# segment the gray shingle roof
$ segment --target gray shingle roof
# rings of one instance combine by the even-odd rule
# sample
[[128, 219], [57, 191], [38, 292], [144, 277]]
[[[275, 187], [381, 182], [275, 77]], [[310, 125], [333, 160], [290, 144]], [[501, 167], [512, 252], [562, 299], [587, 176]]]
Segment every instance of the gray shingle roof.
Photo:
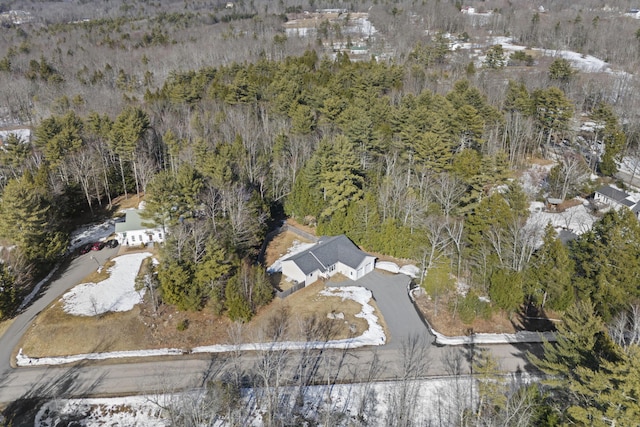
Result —
[[352, 268], [357, 268], [362, 262], [368, 254], [362, 251], [344, 235], [329, 237], [323, 236], [317, 244], [306, 250], [290, 257], [289, 260], [293, 261], [306, 275], [316, 270], [326, 271], [328, 267], [338, 262], [340, 262]]
[[628, 194], [620, 190], [615, 188], [608, 185], [605, 185], [596, 191], [609, 198], [620, 202], [626, 198]]
[[140, 216], [140, 210], [136, 209], [131, 209], [126, 211], [125, 222], [117, 222], [115, 225], [115, 233], [139, 230], [152, 229], [159, 227], [158, 225], [154, 225], [152, 220], [143, 220]]

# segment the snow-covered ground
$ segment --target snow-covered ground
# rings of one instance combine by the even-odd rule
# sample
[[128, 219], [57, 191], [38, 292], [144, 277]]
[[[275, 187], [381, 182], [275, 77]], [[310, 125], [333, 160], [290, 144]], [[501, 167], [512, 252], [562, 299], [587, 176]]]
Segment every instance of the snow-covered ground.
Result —
[[[351, 299], [362, 305], [362, 311], [355, 316], [366, 319], [369, 327], [362, 335], [350, 338], [325, 342], [284, 342], [250, 343], [234, 345], [230, 344], [223, 344], [191, 348], [190, 353], [218, 353], [234, 351], [247, 351], [283, 349], [336, 348], [340, 349], [382, 345], [386, 343], [386, 337], [373, 308], [369, 303], [372, 298], [371, 292], [365, 288], [352, 286], [354, 287], [327, 288], [322, 291], [322, 295], [339, 297], [343, 299]], [[83, 354], [59, 357], [32, 358], [19, 352], [16, 362], [18, 366], [57, 365], [76, 362], [82, 360], [103, 360], [107, 359], [172, 355], [186, 353], [187, 350], [172, 348], [151, 350], [140, 350]], [[88, 309], [94, 308], [86, 303], [87, 299], [85, 298], [83, 304]]]
[[0, 130], [0, 139], [5, 140], [11, 134], [13, 134], [19, 138], [24, 142], [29, 142], [31, 134], [31, 130], [27, 128], [19, 128], [21, 129], [4, 130]]
[[522, 45], [514, 44], [511, 37], [491, 37], [486, 43], [454, 42], [449, 46], [453, 50], [472, 50], [479, 55], [477, 59], [476, 66], [482, 66], [487, 56], [480, 53], [489, 46], [500, 44], [502, 46], [506, 59], [512, 52], [521, 51], [527, 49], [531, 51], [538, 52], [545, 56], [556, 58], [563, 58], [569, 61], [574, 68], [587, 73], [594, 73], [601, 72], [624, 75], [626, 73], [612, 69], [610, 64], [594, 56], [581, 54], [577, 52], [565, 50], [554, 50], [538, 48], [528, 48]]
[[527, 227], [538, 228], [542, 231], [550, 222], [557, 231], [566, 230], [578, 235], [580, 235], [590, 230], [597, 219], [590, 211], [587, 200], [582, 199], [582, 204], [567, 209], [563, 212], [554, 213], [545, 211], [544, 203], [540, 202], [532, 202], [530, 206], [531, 213], [527, 223]]
[[297, 240], [294, 240], [293, 244], [288, 250], [287, 254], [283, 255], [267, 268], [267, 273], [271, 274], [278, 273], [282, 271], [282, 261], [287, 259], [316, 245], [316, 243], [303, 243]]
[[380, 261], [375, 263], [375, 268], [393, 273], [401, 273], [413, 278], [417, 278], [420, 273], [420, 269], [416, 266], [410, 264], [399, 267], [396, 263], [387, 261]]
[[144, 252], [124, 255], [114, 258], [115, 265], [107, 271], [111, 274], [106, 280], [96, 283], [86, 283], [77, 285], [62, 296], [64, 305], [63, 309], [66, 313], [78, 316], [97, 316], [107, 312], [128, 311], [141, 302], [144, 295], [144, 290], [135, 291], [135, 280], [143, 260], [151, 256], [151, 253]]
[[[455, 425], [466, 405], [477, 398], [477, 381], [465, 375], [455, 377], [424, 379], [404, 382], [398, 381], [346, 384], [307, 386], [302, 389], [303, 405], [295, 411], [306, 418], [315, 420], [322, 425], [322, 414], [332, 413], [341, 414], [331, 425], [343, 426], [364, 424], [373, 427], [393, 425], [393, 414], [399, 410], [403, 402], [414, 425]], [[203, 400], [206, 389], [179, 394], [161, 394], [155, 395], [92, 399], [58, 399], [45, 404], [37, 411], [34, 427], [52, 427], [58, 425], [66, 425], [65, 421], [74, 420], [73, 425], [80, 427], [115, 425], [138, 426], [169, 426], [171, 422], [166, 408], [198, 408], [197, 402]], [[248, 415], [243, 420], [243, 425], [255, 427], [263, 425], [262, 415], [266, 409], [258, 404], [267, 400], [258, 398], [264, 391], [260, 389], [242, 389], [241, 406]], [[541, 379], [524, 373], [511, 375], [504, 379], [506, 384], [528, 384]], [[283, 406], [293, 409], [294, 400], [291, 396], [299, 395], [299, 388], [285, 387], [280, 390]], [[209, 411], [209, 415], [202, 425], [220, 427], [228, 425], [221, 416], [217, 416]]]
[[103, 241], [108, 237], [115, 232], [115, 224], [116, 220], [110, 218], [109, 220], [99, 223], [87, 225], [79, 228], [72, 232], [70, 236], [70, 241], [69, 250], [72, 251], [88, 243], [98, 241]]

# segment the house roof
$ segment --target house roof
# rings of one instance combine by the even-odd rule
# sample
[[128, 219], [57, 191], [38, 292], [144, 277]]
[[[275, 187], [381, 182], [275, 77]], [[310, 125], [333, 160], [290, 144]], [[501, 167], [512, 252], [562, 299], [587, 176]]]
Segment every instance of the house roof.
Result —
[[323, 236], [317, 244], [306, 250], [290, 257], [288, 260], [293, 261], [306, 275], [316, 270], [324, 271], [330, 266], [339, 262], [353, 268], [357, 268], [367, 256], [371, 256], [362, 251], [348, 238], [344, 235], [329, 237]]
[[613, 200], [620, 202], [625, 199], [630, 195], [623, 191], [608, 185], [606, 185], [597, 190], [597, 192]]
[[141, 219], [140, 214], [141, 210], [136, 209], [126, 210], [126, 216], [124, 222], [119, 222], [115, 224], [115, 233], [123, 232], [139, 230], [152, 229], [158, 228], [158, 226], [153, 224], [152, 220]]

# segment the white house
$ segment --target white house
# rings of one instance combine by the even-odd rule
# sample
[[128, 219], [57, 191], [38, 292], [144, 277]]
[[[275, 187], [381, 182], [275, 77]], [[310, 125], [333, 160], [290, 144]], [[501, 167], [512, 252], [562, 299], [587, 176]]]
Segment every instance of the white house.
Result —
[[637, 198], [615, 187], [609, 185], [605, 185], [594, 192], [594, 201], [599, 204], [609, 206], [614, 209], [628, 208], [640, 219], [640, 203]]
[[115, 226], [116, 238], [121, 245], [129, 246], [133, 246], [155, 242], [160, 243], [164, 242], [165, 238], [165, 234], [162, 227], [158, 225], [148, 225], [152, 221], [144, 220], [140, 217], [140, 210], [136, 209], [126, 210], [125, 221], [116, 223]]
[[299, 283], [304, 282], [306, 287], [320, 278], [327, 278], [339, 273], [354, 281], [373, 271], [376, 258], [362, 251], [344, 235], [330, 237], [322, 237], [317, 244], [306, 250], [290, 257], [282, 262], [282, 274], [286, 277]]

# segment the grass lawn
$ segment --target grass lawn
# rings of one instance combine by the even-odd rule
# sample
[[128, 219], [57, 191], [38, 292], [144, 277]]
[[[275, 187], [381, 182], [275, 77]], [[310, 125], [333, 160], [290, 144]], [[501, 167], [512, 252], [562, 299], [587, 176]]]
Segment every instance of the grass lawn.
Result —
[[[279, 340], [305, 340], [340, 339], [360, 335], [369, 327], [366, 320], [354, 317], [362, 310], [362, 306], [354, 301], [321, 295], [324, 285], [320, 281], [281, 300], [276, 298], [268, 305], [260, 309], [251, 321], [236, 329], [225, 315], [216, 315], [209, 306], [198, 312], [180, 312], [172, 306], [164, 305], [155, 313], [147, 293], [144, 303], [127, 312], [109, 313], [96, 317], [73, 316], [64, 312], [61, 301], [54, 302], [38, 316], [23, 338], [20, 346], [25, 354], [31, 357], [58, 356], [96, 352], [165, 348], [182, 348], [236, 342], [230, 336], [230, 331], [240, 329], [243, 342], [270, 342], [277, 333]], [[267, 251], [269, 259], [276, 260], [298, 236], [287, 232], [275, 237]], [[101, 273], [94, 273], [84, 281], [97, 281], [106, 279], [106, 269]], [[386, 325], [373, 299], [370, 303], [374, 307], [380, 323], [386, 331]], [[328, 313], [338, 314], [335, 319], [329, 319]]]
[[14, 319], [10, 319], [0, 322], [0, 337], [3, 336], [6, 331], [11, 325], [13, 323]]

